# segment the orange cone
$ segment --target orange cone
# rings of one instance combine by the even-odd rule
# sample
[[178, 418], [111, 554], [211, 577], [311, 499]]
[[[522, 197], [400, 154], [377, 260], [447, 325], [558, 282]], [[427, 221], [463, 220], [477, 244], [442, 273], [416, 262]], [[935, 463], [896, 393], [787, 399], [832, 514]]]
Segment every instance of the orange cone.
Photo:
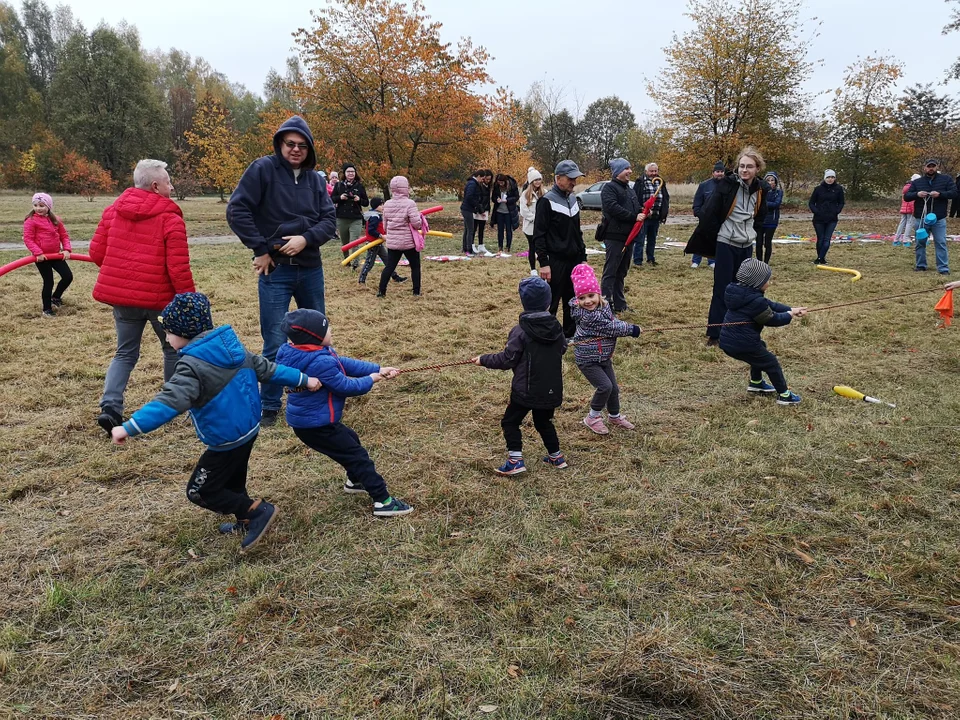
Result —
[[943, 327], [949, 327], [951, 324], [954, 310], [953, 309], [953, 301], [952, 290], [947, 290], [935, 306], [935, 311], [939, 313], [942, 319]]

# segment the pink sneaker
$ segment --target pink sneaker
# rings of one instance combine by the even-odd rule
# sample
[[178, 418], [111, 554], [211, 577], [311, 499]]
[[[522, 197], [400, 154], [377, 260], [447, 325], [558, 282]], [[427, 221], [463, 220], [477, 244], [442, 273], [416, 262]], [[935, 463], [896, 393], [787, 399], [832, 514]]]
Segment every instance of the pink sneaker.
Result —
[[609, 433], [609, 430], [604, 423], [602, 416], [591, 417], [589, 414], [583, 419], [583, 423], [596, 434], [605, 435]]
[[635, 429], [635, 425], [629, 421], [622, 415], [615, 417], [609, 415], [608, 420], [609, 424], [615, 426], [620, 427], [626, 430], [631, 430]]

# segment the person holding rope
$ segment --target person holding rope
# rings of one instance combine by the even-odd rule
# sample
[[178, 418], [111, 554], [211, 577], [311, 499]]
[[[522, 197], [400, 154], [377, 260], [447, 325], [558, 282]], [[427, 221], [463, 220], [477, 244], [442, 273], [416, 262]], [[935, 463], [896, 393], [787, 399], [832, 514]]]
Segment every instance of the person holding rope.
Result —
[[685, 249], [685, 253], [716, 258], [712, 299], [708, 317], [707, 346], [719, 346], [720, 327], [727, 309], [725, 303], [725, 292], [728, 285], [734, 282], [736, 273], [743, 262], [753, 256], [753, 244], [762, 231], [766, 215], [766, 192], [770, 188], [757, 177], [765, 166], [762, 155], [751, 145], [740, 152], [735, 173], [727, 174], [707, 200], [699, 217], [699, 222]]

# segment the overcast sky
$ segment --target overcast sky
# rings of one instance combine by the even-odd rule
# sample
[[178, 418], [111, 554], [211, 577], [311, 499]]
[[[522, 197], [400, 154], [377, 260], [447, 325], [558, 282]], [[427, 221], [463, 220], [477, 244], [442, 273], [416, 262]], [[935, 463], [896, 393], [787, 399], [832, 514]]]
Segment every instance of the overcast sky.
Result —
[[[467, 35], [495, 56], [488, 69], [497, 84], [506, 86], [521, 98], [533, 82], [540, 80], [565, 89], [571, 110], [578, 98], [583, 108], [597, 98], [614, 94], [629, 103], [638, 116], [657, 111], [647, 94], [645, 78], [652, 79], [663, 65], [662, 49], [675, 33], [681, 34], [692, 25], [683, 14], [685, 2], [661, 0], [644, 4], [610, 0], [424, 0], [428, 14], [443, 24], [442, 38], [449, 43]], [[147, 3], [124, 0], [74, 0], [66, 2], [88, 30], [103, 20], [114, 26], [124, 19], [139, 29], [145, 49], [176, 47], [208, 61], [214, 68], [259, 94], [269, 68], [283, 72], [286, 58], [293, 53], [292, 30], [311, 26], [310, 9], [323, 7], [323, 0], [289, 0], [276, 7], [271, 17], [263, 9], [272, 6], [255, 0], [234, 0], [230, 3], [181, 0]], [[824, 62], [816, 67], [806, 89], [819, 94], [839, 87], [845, 68], [860, 56], [890, 54], [904, 63], [905, 75], [899, 87], [943, 80], [946, 70], [960, 54], [960, 33], [940, 35], [953, 5], [937, 0], [806, 0], [800, 11], [809, 31], [822, 19], [810, 58]], [[960, 95], [960, 83], [934, 89]], [[822, 95], [815, 103], [824, 108], [828, 100]]]

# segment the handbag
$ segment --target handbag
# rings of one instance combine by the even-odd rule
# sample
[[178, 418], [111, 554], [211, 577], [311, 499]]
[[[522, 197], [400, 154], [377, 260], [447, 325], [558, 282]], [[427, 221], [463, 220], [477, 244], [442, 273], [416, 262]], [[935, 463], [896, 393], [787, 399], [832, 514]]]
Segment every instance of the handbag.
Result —
[[425, 236], [428, 231], [429, 233], [429, 226], [425, 216], [421, 215], [421, 222], [422, 226], [420, 230], [417, 229], [411, 225], [409, 226], [411, 231], [414, 244], [414, 249], [418, 252], [423, 252], [425, 245]]
[[595, 238], [598, 242], [602, 242], [606, 236], [607, 228], [607, 217], [603, 216], [595, 231]]

